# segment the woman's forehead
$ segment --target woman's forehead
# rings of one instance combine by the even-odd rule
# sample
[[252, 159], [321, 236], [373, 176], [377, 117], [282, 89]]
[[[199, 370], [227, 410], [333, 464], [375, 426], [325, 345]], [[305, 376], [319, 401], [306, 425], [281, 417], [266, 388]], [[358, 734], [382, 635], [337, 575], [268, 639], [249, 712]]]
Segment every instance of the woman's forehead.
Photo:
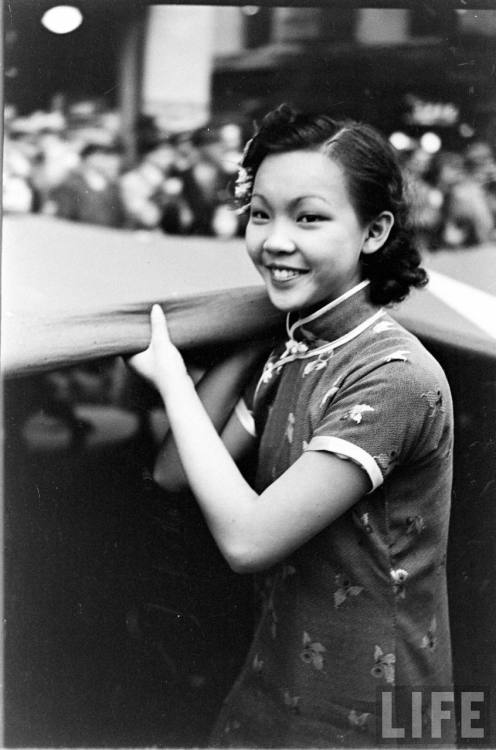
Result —
[[347, 192], [347, 186], [342, 168], [338, 163], [320, 151], [314, 150], [297, 150], [281, 153], [268, 155], [262, 162], [255, 176], [254, 193], [270, 196], [275, 194], [300, 195], [322, 194], [326, 195]]

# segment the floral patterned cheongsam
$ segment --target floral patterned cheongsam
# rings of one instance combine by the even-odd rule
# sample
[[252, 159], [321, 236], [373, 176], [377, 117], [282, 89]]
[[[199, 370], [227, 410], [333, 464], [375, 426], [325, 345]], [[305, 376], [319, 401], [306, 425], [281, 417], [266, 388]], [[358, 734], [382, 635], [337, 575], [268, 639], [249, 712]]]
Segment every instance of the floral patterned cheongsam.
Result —
[[[327, 451], [361, 466], [370, 479], [370, 491], [359, 502], [279, 565], [257, 577], [263, 610], [246, 662], [223, 707], [210, 742], [215, 747], [367, 747], [383, 744], [377, 714], [379, 689], [401, 693], [401, 688], [450, 689], [452, 676], [445, 565], [451, 491], [453, 423], [451, 396], [443, 370], [417, 339], [387, 313], [368, 302], [367, 282], [363, 282], [334, 302], [288, 328], [289, 341], [274, 350], [266, 364], [255, 395], [254, 416], [260, 440], [257, 491], [263, 491], [307, 450]], [[429, 724], [428, 706], [422, 719]]]

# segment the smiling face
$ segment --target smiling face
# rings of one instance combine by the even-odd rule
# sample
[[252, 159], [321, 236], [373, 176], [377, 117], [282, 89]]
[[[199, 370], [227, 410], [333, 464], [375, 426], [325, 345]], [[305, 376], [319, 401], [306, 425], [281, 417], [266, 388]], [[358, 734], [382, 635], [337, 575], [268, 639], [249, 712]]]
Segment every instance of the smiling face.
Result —
[[246, 232], [246, 242], [249, 255], [263, 278], [271, 301], [279, 310], [288, 311], [299, 310], [335, 299], [361, 281], [359, 257], [368, 233], [368, 226], [363, 225], [350, 201], [344, 175], [340, 166], [319, 151], [302, 150], [269, 155], [262, 162], [255, 176], [249, 221]]

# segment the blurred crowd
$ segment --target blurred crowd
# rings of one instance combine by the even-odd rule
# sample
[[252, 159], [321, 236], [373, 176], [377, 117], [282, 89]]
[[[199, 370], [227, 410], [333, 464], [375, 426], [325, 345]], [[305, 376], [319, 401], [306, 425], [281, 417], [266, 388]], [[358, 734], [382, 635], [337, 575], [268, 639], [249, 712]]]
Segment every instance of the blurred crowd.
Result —
[[[168, 134], [157, 131], [152, 120], [144, 118], [139, 128], [137, 153], [131, 158], [120, 145], [119, 119], [115, 113], [103, 112], [92, 118], [83, 118], [84, 124], [68, 120], [61, 112], [37, 112], [28, 117], [6, 117], [4, 149], [4, 211], [9, 212], [36, 212], [69, 220], [125, 229], [156, 231], [171, 234], [228, 237], [241, 236], [243, 219], [232, 209], [232, 190], [241, 154], [244, 136], [243, 129], [239, 124], [227, 123], [217, 127], [211, 125], [187, 132]], [[399, 152], [411, 192], [415, 224], [422, 249], [433, 250], [442, 247], [463, 248], [496, 238], [496, 159], [490, 144], [474, 136], [457, 151], [438, 150], [432, 154], [413, 138]]]
[[138, 152], [132, 159], [121, 144], [117, 117], [111, 113], [100, 115], [91, 125], [69, 126], [63, 114], [38, 112], [28, 117], [7, 119], [5, 133], [3, 186], [5, 211], [20, 213], [35, 212], [68, 220], [124, 229], [159, 231], [169, 234], [232, 237], [242, 233], [241, 220], [232, 208], [232, 189], [241, 155], [243, 133], [236, 123], [227, 123], [218, 127], [208, 126], [182, 133], [164, 134], [155, 129], [152, 122], [143, 117], [138, 135]]
[[421, 249], [434, 250], [441, 248], [461, 248], [483, 243], [496, 239], [496, 160], [491, 146], [483, 140], [475, 139], [468, 143], [461, 152], [440, 150], [432, 155], [419, 146], [402, 152], [402, 160], [411, 194], [414, 221]]
[[[130, 230], [178, 235], [196, 235], [229, 238], [243, 235], [245, 218], [233, 209], [233, 190], [243, 146], [251, 123], [211, 125], [187, 132], [166, 134], [158, 130], [151, 118], [140, 119], [134, 154], [122, 148], [120, 118], [114, 113], [82, 105], [67, 117], [62, 109], [21, 117], [7, 108], [5, 122], [3, 188], [3, 206], [5, 213], [37, 213], [72, 221]], [[404, 137], [399, 146], [392, 135], [391, 141], [397, 150], [411, 193], [414, 220], [421, 249], [462, 248], [496, 239], [496, 160], [490, 145], [474, 136], [457, 152], [437, 148], [434, 153], [423, 146], [422, 141]], [[25, 399], [26, 420], [29, 412], [40, 421], [38, 432], [45, 437], [59, 430], [75, 448], [94, 438], [98, 431], [93, 420], [76, 410], [76, 404], [114, 404], [139, 414], [142, 434], [158, 435], [154, 419], [157, 402], [136, 378], [132, 378], [120, 359], [109, 359], [53, 372], [35, 380], [33, 399]]]

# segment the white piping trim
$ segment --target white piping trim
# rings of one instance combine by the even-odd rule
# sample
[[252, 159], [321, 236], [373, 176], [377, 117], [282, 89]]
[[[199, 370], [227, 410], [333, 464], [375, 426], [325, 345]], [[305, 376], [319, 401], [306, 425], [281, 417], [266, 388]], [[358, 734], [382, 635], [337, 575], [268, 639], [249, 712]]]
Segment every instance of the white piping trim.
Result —
[[334, 341], [317, 348], [302, 355], [302, 358], [306, 358], [326, 351], [330, 348], [334, 349], [339, 347], [350, 341], [360, 334], [377, 321], [381, 317], [385, 314], [385, 310], [382, 308], [372, 316], [360, 324], [351, 331]]
[[317, 436], [312, 438], [305, 450], [324, 451], [345, 456], [359, 465], [367, 473], [372, 485], [371, 493], [384, 482], [383, 476], [374, 458], [362, 448], [348, 441], [341, 438], [330, 436]]
[[289, 321], [290, 313], [287, 314], [286, 321], [286, 327], [289, 338], [293, 338], [293, 334], [296, 329], [312, 321], [331, 310], [370, 284], [370, 280], [366, 279], [345, 292], [341, 295], [309, 315], [296, 321], [289, 327]]
[[[304, 352], [298, 352], [282, 357], [271, 365], [270, 372], [288, 363], [298, 359], [305, 359], [330, 352], [354, 339], [377, 321], [381, 317], [385, 315], [386, 311], [381, 308], [372, 316], [363, 322], [346, 334], [332, 342], [327, 343], [320, 347]], [[265, 368], [257, 384], [254, 397], [256, 398], [259, 388], [265, 377]]]
[[242, 426], [251, 436], [255, 437], [257, 436], [256, 431], [255, 422], [252, 414], [247, 407], [244, 399], [240, 399], [237, 403], [234, 409], [234, 413]]
[[372, 316], [341, 337], [333, 341], [311, 350], [304, 352], [297, 352], [282, 358], [276, 362], [274, 366], [278, 366], [292, 360], [309, 358], [339, 347], [350, 341], [360, 334], [377, 321], [381, 317], [386, 313], [382, 308]]

